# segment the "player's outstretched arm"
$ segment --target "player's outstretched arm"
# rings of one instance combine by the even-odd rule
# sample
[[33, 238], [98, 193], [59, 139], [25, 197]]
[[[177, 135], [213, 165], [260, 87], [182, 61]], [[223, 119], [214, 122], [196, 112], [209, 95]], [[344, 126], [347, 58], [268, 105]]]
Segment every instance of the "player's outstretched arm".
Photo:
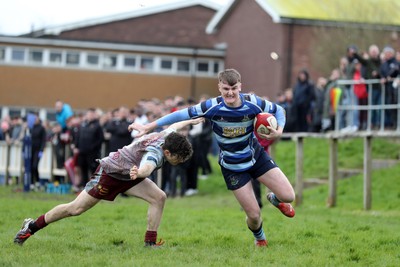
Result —
[[139, 123], [133, 123], [128, 126], [128, 130], [131, 131], [135, 130], [139, 132], [134, 136], [136, 137], [140, 137], [151, 131], [155, 128], [157, 127], [157, 125], [155, 121], [152, 122], [148, 124], [144, 125], [143, 125]]
[[133, 123], [127, 127], [129, 131], [136, 130], [138, 131], [138, 134], [136, 134], [136, 137], [140, 137], [156, 128], [157, 126], [161, 126], [170, 125], [176, 122], [177, 122], [190, 119], [187, 108], [173, 112], [158, 119], [157, 120], [145, 125], [142, 125], [138, 123]]
[[204, 122], [204, 118], [195, 118], [197, 119], [193, 119], [182, 121], [172, 124], [167, 128], [171, 128], [176, 130], [174, 131], [178, 131], [183, 128], [184, 128], [189, 125], [194, 125], [199, 123]]

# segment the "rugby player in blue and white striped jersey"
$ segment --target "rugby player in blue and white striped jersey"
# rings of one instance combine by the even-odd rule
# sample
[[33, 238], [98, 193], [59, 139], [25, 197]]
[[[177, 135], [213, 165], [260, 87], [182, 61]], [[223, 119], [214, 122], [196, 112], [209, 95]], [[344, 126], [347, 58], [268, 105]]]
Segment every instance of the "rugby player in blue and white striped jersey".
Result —
[[211, 121], [213, 132], [220, 148], [219, 163], [228, 189], [231, 190], [247, 215], [247, 226], [254, 234], [256, 246], [267, 246], [267, 241], [262, 225], [261, 212], [255, 197], [252, 186], [251, 179], [257, 179], [272, 191], [267, 196], [269, 201], [288, 217], [292, 217], [296, 214], [290, 203], [294, 200], [295, 196], [293, 188], [285, 175], [260, 145], [254, 134], [254, 119], [258, 113], [267, 112], [272, 114], [277, 118], [278, 129], [269, 128], [270, 134], [260, 134], [261, 138], [272, 139], [278, 139], [282, 134], [286, 119], [284, 109], [278, 105], [252, 94], [241, 94], [241, 77], [239, 72], [234, 69], [226, 69], [218, 74], [220, 96], [208, 99], [196, 105], [176, 111], [161, 118], [149, 124], [141, 125], [136, 123], [130, 124], [129, 129], [139, 131], [138, 136], [148, 133], [155, 128], [191, 118], [203, 117]]

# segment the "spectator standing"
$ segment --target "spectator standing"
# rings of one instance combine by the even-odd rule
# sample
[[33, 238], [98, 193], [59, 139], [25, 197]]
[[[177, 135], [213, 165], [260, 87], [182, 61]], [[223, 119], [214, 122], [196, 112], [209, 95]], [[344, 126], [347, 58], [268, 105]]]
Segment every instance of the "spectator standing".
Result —
[[[10, 126], [8, 119], [8, 117], [7, 117], [2, 120], [0, 120], [1, 125], [0, 126], [0, 141], [6, 141], [7, 136], [9, 136], [9, 132]], [[5, 174], [0, 174], [0, 185], [8, 183], [7, 182], [7, 180]]]
[[[374, 44], [369, 47], [368, 52], [368, 57], [364, 58], [356, 53], [355, 56], [359, 62], [363, 65], [362, 74], [363, 77], [368, 80], [373, 79], [380, 79], [380, 68], [381, 64], [380, 51], [377, 45]], [[371, 105], [381, 105], [382, 101], [382, 85], [379, 83], [375, 83], [371, 85], [371, 95], [368, 97], [371, 98]], [[380, 124], [380, 114], [381, 110], [377, 109], [378, 110], [372, 110], [372, 116], [371, 120], [373, 128], [378, 128]]]
[[[73, 153], [73, 155], [66, 161], [64, 165], [68, 172], [73, 186], [72, 189], [76, 193], [82, 190], [81, 182], [82, 182], [81, 174], [81, 170], [78, 163], [78, 157], [79, 153]], [[70, 141], [70, 147], [72, 151], [75, 151], [75, 144], [78, 139], [79, 135], [79, 131], [84, 119], [84, 114], [76, 114], [71, 118], [68, 129], [69, 133]]]
[[67, 146], [70, 142], [71, 138], [70, 133], [68, 130], [68, 123], [73, 117], [73, 111], [70, 105], [61, 101], [62, 100], [57, 100], [55, 103], [56, 116], [56, 120], [60, 126], [61, 127], [60, 138], [61, 143], [58, 143], [57, 149], [59, 150], [57, 153], [58, 157], [57, 162], [62, 163], [60, 162], [65, 162], [66, 158], [67, 151], [66, 150]]
[[9, 117], [7, 117], [2, 120], [1, 121], [0, 132], [1, 130], [1, 141], [5, 141], [10, 139], [10, 131], [11, 125]]
[[200, 145], [201, 147], [200, 140], [200, 136], [202, 128], [201, 123], [200, 124], [194, 125], [193, 125], [192, 129], [190, 129], [188, 136], [189, 139], [193, 149], [193, 154], [192, 158], [188, 161], [189, 166], [187, 169], [187, 180], [185, 196], [189, 196], [196, 195], [198, 192], [198, 174], [199, 166], [200, 150], [201, 152]]
[[295, 132], [308, 132], [309, 127], [310, 123], [310, 118], [311, 102], [315, 99], [314, 90], [314, 85], [310, 79], [309, 74], [307, 70], [301, 70], [298, 74], [296, 83], [293, 89], [293, 112], [292, 117], [294, 114], [296, 118], [295, 125]]
[[[364, 78], [362, 76], [362, 63], [357, 60], [355, 60], [353, 79], [356, 82], [353, 87], [354, 93], [356, 95], [358, 102], [358, 106], [366, 106], [368, 103], [368, 94], [366, 86], [364, 82]], [[367, 110], [360, 110], [359, 112], [359, 116], [358, 121], [359, 129], [364, 130], [366, 130], [367, 126], [367, 114], [368, 114]]]
[[322, 131], [327, 132], [325, 131], [333, 130], [335, 125], [337, 111], [337, 107], [341, 101], [342, 95], [343, 90], [338, 86], [337, 82], [341, 76], [341, 72], [339, 68], [335, 68], [337, 69], [332, 70], [331, 74], [327, 83], [324, 96], [324, 102], [322, 116]]
[[5, 141], [5, 137], [6, 133], [8, 130], [8, 126], [5, 122], [1, 121], [0, 122], [1, 122], [0, 133], [0, 141]]
[[43, 152], [45, 148], [46, 142], [46, 136], [47, 136], [45, 128], [43, 126], [38, 114], [28, 114], [27, 121], [31, 136], [32, 143], [31, 152], [32, 153], [31, 160], [31, 177], [32, 181], [31, 188], [34, 189], [44, 189], [44, 181], [40, 179], [39, 170], [38, 168], [41, 157], [42, 159]]
[[315, 98], [312, 102], [311, 127], [311, 132], [321, 132], [322, 128], [322, 119], [324, 102], [325, 94], [325, 88], [327, 84], [327, 79], [324, 77], [319, 77], [317, 81], [317, 83], [315, 87], [315, 93], [314, 91]]
[[114, 117], [110, 121], [106, 122], [104, 126], [104, 130], [108, 133], [110, 133], [109, 146], [109, 151], [116, 151], [126, 145], [129, 145], [133, 140], [132, 136], [128, 129], [131, 122], [127, 120], [129, 116], [129, 112], [128, 108], [121, 106], [116, 112]]
[[81, 171], [81, 179], [80, 186], [84, 186], [88, 181], [90, 175], [94, 173], [98, 165], [96, 159], [99, 159], [101, 156], [101, 148], [104, 137], [103, 130], [100, 124], [96, 114], [96, 110], [93, 108], [89, 108], [86, 113], [84, 121], [81, 124], [78, 131], [77, 139], [75, 142], [74, 154], [77, 154], [77, 161]]
[[[13, 145], [23, 145], [24, 135], [25, 137], [25, 131], [26, 127], [22, 119], [19, 115], [15, 115], [11, 117], [9, 132], [8, 130], [5, 135], [5, 139], [8, 145], [12, 146]], [[17, 184], [19, 181], [19, 176], [10, 177], [14, 178]], [[12, 179], [10, 181], [11, 184], [12, 180]]]
[[[359, 128], [359, 111], [356, 109], [351, 109], [358, 105], [358, 101], [357, 97], [354, 92], [353, 86], [347, 85], [343, 87], [342, 101], [342, 105], [351, 108], [342, 113], [342, 118], [340, 127], [342, 132], [356, 132]], [[348, 63], [345, 69], [345, 75], [343, 78], [347, 80], [353, 80], [354, 71], [355, 67], [355, 63], [357, 60], [356, 56], [358, 49], [355, 45], [352, 45], [347, 48], [346, 53], [346, 57]]]
[[278, 100], [277, 104], [283, 107], [285, 111], [286, 115], [286, 122], [284, 130], [284, 132], [289, 132], [287, 133], [293, 132], [295, 131], [296, 123], [296, 116], [294, 111], [293, 100], [293, 92], [292, 88], [287, 88], [283, 93], [283, 97], [282, 97]]
[[68, 126], [67, 123], [69, 119], [73, 116], [73, 112], [71, 106], [68, 104], [61, 102], [63, 101], [57, 100], [55, 104], [56, 115], [56, 119], [57, 121], [60, 125], [62, 129], [62, 133], [66, 131]]
[[6, 139], [9, 145], [10, 144], [21, 144], [24, 136], [24, 128], [22, 119], [19, 115], [11, 116], [10, 133], [8, 136], [6, 134]]
[[[399, 64], [395, 57], [395, 52], [393, 48], [389, 46], [387, 46], [383, 49], [384, 61], [381, 66], [380, 71], [381, 79], [381, 83], [384, 84], [385, 90], [385, 96], [384, 103], [389, 105], [397, 103], [397, 89], [393, 86], [393, 82], [399, 74]], [[396, 126], [395, 124], [397, 116], [396, 114], [396, 110], [391, 110], [387, 109], [383, 112], [385, 112], [384, 121], [385, 127], [392, 128]]]
[[[210, 120], [206, 120], [202, 123], [200, 123], [201, 127], [201, 131], [198, 137], [199, 147], [199, 160], [198, 158], [199, 166], [200, 171], [201, 169], [201, 175], [198, 177], [201, 179], [206, 179], [208, 175], [212, 173], [212, 170], [210, 162], [208, 158], [208, 156], [211, 150], [212, 144], [212, 126]], [[201, 102], [205, 101], [208, 97], [203, 95], [200, 99], [200, 103]]]
[[346, 56], [344, 56], [340, 58], [339, 62], [339, 66], [338, 71], [339, 69], [339, 75], [342, 79], [346, 79], [347, 75], [346, 77], [347, 66], [349, 65], [349, 62]]

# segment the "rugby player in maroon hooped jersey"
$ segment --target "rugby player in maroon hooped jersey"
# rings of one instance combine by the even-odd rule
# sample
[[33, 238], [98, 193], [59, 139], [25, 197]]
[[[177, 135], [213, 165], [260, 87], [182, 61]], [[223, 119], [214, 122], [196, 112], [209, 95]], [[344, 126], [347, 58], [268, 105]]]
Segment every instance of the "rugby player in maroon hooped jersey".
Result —
[[181, 135], [177, 131], [191, 124], [197, 124], [205, 119], [200, 118], [198, 119], [183, 121], [173, 124], [165, 130], [159, 133], [152, 133], [144, 136], [127, 145], [115, 152], [111, 152], [108, 156], [99, 160], [99, 166], [82, 192], [72, 202], [59, 205], [39, 217], [35, 220], [29, 218], [24, 220], [21, 230], [16, 235], [14, 239], [14, 243], [21, 245], [32, 235], [45, 227], [49, 224], [71, 216], [78, 216], [93, 207], [101, 200], [113, 201], [118, 194], [122, 193], [142, 199], [149, 203], [147, 229], [145, 235], [145, 246], [157, 247], [163, 244], [163, 240], [157, 241], [157, 232], [161, 219], [166, 198], [166, 194], [153, 182], [147, 178], [153, 171], [161, 167], [165, 160], [174, 165], [184, 162], [192, 156], [193, 151], [190, 143], [185, 136]]

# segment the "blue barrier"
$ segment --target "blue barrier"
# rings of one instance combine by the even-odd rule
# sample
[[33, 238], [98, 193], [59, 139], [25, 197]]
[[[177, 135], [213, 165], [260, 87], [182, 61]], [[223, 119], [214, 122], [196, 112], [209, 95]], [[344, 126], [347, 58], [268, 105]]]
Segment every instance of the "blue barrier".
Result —
[[52, 194], [69, 194], [71, 191], [71, 185], [69, 184], [60, 184], [48, 183], [46, 187], [46, 192]]

